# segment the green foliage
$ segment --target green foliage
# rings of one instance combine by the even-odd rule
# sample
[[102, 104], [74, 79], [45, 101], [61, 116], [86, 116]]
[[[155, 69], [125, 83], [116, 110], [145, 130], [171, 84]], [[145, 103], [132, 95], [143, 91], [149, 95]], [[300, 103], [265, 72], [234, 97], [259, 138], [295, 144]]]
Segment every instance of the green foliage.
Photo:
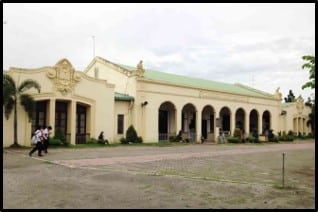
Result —
[[123, 137], [121, 138], [120, 139], [120, 143], [123, 144], [128, 144], [127, 140]]
[[293, 141], [294, 140], [294, 136], [293, 135], [289, 135], [289, 133], [286, 137], [286, 141]]
[[288, 96], [284, 98], [284, 99], [286, 103], [289, 102], [295, 102], [296, 100], [296, 99], [292, 91], [293, 90], [289, 90], [289, 92]]
[[131, 143], [138, 142], [138, 138], [137, 133], [134, 127], [132, 126], [134, 125], [130, 125], [126, 132], [126, 139], [127, 143]]
[[307, 55], [306, 55], [301, 58], [306, 61], [302, 66], [302, 69], [309, 69], [309, 79], [310, 81], [305, 83], [302, 87], [302, 89], [308, 88], [315, 89], [315, 56]]
[[257, 140], [256, 139], [253, 135], [249, 135], [247, 138], [247, 142], [249, 142], [253, 143]]
[[63, 143], [62, 142], [60, 139], [50, 138], [49, 143], [50, 145], [59, 146]]
[[97, 140], [93, 137], [91, 137], [87, 142], [87, 144], [96, 144], [97, 142]]
[[[31, 88], [35, 88], [40, 94], [40, 86], [36, 81], [29, 79], [24, 80], [19, 86], [17, 86], [14, 80], [11, 76], [7, 74], [3, 74], [3, 102], [5, 117], [8, 121], [10, 114], [11, 114], [13, 110], [17, 112], [17, 103], [19, 99], [21, 105], [27, 113], [29, 118], [29, 121], [31, 121], [34, 108], [34, 100], [32, 96], [28, 94], [23, 94], [24, 91], [26, 91]], [[14, 139], [14, 146], [18, 146], [18, 142], [17, 131], [18, 131], [17, 126], [18, 119], [17, 118], [17, 113], [14, 113], [14, 123], [13, 121], [14, 136], [13, 141]]]
[[312, 133], [308, 133], [307, 136], [307, 138], [313, 138], [313, 134]]
[[231, 136], [227, 138], [227, 141], [230, 143], [239, 143], [240, 139], [239, 137], [235, 137]]
[[256, 143], [260, 142], [259, 141], [259, 135], [256, 129], [255, 128], [252, 132], [252, 136], [255, 138], [254, 141]]
[[[310, 55], [306, 55], [301, 58], [306, 61], [305, 62], [302, 66], [302, 69], [309, 69], [309, 80], [311, 81], [306, 82], [303, 86], [302, 84], [302, 89], [308, 88], [313, 89], [315, 89], [315, 56]], [[306, 105], [311, 105], [312, 109], [312, 111], [309, 115], [309, 118], [308, 123], [312, 124], [311, 125], [312, 131], [314, 134], [315, 130], [315, 105], [314, 103], [315, 101], [308, 98], [308, 102], [306, 102]], [[315, 134], [312, 135], [315, 137]]]
[[21, 104], [24, 108], [24, 109], [27, 113], [28, 114], [29, 122], [33, 121], [32, 120], [32, 116], [33, 112], [35, 109], [35, 101], [33, 97], [31, 95], [27, 94], [21, 94], [20, 98], [21, 100]]
[[69, 144], [66, 140], [66, 136], [62, 130], [61, 128], [56, 128], [54, 137], [53, 138], [61, 140], [61, 142], [64, 144], [62, 145], [68, 146]]
[[294, 136], [294, 132], [291, 130], [289, 130], [287, 135], [289, 135]]

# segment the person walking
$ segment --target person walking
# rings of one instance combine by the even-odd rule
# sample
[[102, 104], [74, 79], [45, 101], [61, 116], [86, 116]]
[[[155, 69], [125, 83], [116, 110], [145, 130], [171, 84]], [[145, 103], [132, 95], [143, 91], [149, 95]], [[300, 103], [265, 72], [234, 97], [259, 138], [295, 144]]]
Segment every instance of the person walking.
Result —
[[38, 125], [35, 132], [34, 132], [36, 139], [37, 142], [35, 147], [29, 152], [29, 156], [31, 157], [34, 151], [35, 152], [37, 149], [38, 151], [38, 156], [40, 157], [44, 155], [41, 154], [43, 141], [42, 141], [43, 139], [41, 129], [40, 125], [39, 127]]
[[43, 138], [43, 147], [44, 153], [48, 154], [46, 153], [48, 153], [47, 149], [49, 145], [49, 136], [51, 132], [52, 128], [51, 126], [45, 127], [44, 125], [43, 129], [44, 128], [42, 132]]

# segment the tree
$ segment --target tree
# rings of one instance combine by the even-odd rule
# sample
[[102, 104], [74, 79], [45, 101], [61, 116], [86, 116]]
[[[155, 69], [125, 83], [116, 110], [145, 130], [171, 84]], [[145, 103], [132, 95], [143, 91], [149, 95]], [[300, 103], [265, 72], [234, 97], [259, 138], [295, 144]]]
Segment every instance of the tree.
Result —
[[130, 125], [126, 132], [126, 142], [129, 143], [133, 143], [137, 142], [138, 138], [137, 133], [133, 125]]
[[314, 56], [307, 55], [302, 57], [303, 60], [307, 61], [306, 63], [302, 65], [302, 69], [309, 69], [309, 79], [310, 81], [306, 83], [302, 86], [302, 89], [308, 88], [315, 89], [315, 56]]
[[284, 98], [284, 99], [286, 103], [289, 102], [295, 102], [296, 100], [296, 99], [292, 91], [293, 90], [289, 90], [289, 92], [288, 96]]
[[[302, 86], [302, 89], [308, 88], [315, 89], [315, 56], [306, 55], [301, 58], [306, 61], [306, 63], [302, 65], [302, 69], [309, 69], [309, 79], [310, 81], [306, 83]], [[311, 108], [312, 112], [309, 115], [309, 119], [307, 123], [308, 124], [310, 124], [312, 129], [313, 135], [315, 138], [315, 100], [311, 100], [312, 104], [311, 103]], [[309, 99], [308, 100], [309, 102]]]
[[7, 74], [3, 74], [3, 105], [4, 109], [5, 117], [8, 121], [13, 109], [14, 111], [14, 136], [13, 145], [10, 146], [19, 146], [17, 136], [17, 104], [19, 100], [21, 105], [24, 109], [28, 115], [29, 121], [31, 121], [33, 112], [35, 107], [35, 102], [33, 97], [29, 94], [22, 93], [29, 89], [33, 88], [37, 89], [38, 93], [40, 93], [40, 85], [35, 81], [31, 79], [27, 79], [22, 82], [18, 87], [15, 82], [11, 76]]

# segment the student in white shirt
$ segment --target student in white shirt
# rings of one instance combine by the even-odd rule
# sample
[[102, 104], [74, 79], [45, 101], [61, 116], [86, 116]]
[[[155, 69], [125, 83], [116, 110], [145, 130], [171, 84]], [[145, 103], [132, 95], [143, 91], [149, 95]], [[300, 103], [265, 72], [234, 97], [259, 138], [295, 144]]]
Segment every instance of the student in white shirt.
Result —
[[38, 151], [38, 155], [39, 157], [44, 156], [41, 153], [43, 146], [42, 148], [43, 142], [43, 138], [41, 128], [39, 125], [36, 129], [36, 131], [34, 133], [36, 137], [37, 142], [35, 147], [29, 152], [29, 156], [31, 157], [34, 151], [35, 152], [37, 149]]

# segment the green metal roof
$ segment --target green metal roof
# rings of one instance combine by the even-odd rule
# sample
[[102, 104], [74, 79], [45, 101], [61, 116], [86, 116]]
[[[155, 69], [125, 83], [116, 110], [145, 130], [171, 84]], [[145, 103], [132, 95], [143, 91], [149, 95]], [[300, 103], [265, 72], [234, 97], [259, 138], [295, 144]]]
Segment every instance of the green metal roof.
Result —
[[130, 96], [126, 94], [123, 94], [115, 92], [115, 100], [122, 101], [129, 101], [134, 100], [134, 97]]
[[[262, 91], [257, 90], [253, 88], [238, 84], [232, 84], [219, 82], [208, 80], [192, 77], [179, 75], [156, 71], [155, 70], [145, 69], [144, 78], [146, 79], [163, 82], [174, 84], [176, 85], [191, 86], [199, 88], [218, 91], [232, 93], [255, 96], [258, 97], [268, 97], [272, 99], [273, 95]], [[135, 67], [119, 64], [115, 64], [127, 70], [132, 71], [136, 71]]]

